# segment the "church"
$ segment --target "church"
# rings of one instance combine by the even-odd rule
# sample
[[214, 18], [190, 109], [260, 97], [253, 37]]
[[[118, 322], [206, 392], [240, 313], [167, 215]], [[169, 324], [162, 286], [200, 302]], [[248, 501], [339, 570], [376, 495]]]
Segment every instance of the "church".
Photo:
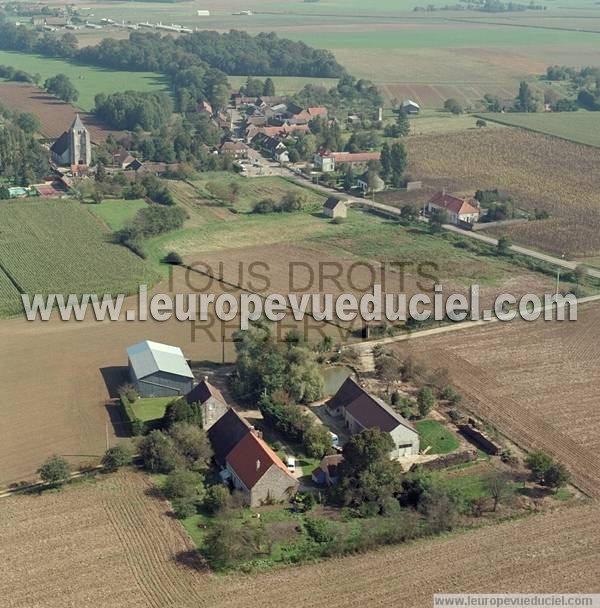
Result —
[[53, 162], [58, 165], [81, 166], [90, 166], [92, 161], [90, 135], [80, 118], [78, 113], [72, 125], [72, 126], [59, 137], [53, 144], [50, 149]]

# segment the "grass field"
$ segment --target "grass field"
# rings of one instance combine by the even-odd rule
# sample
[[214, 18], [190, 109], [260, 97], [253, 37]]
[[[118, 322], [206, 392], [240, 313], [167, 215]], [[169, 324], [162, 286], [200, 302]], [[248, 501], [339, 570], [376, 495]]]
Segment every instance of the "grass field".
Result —
[[496, 114], [480, 114], [486, 120], [539, 132], [553, 136], [596, 147], [600, 147], [600, 113], [580, 110], [576, 112], [550, 113], [536, 113], [524, 114], [518, 113]]
[[144, 398], [136, 400], [131, 406], [131, 408], [138, 419], [145, 422], [160, 419], [163, 417], [167, 406], [173, 399], [173, 397], [159, 397], [155, 398]]
[[68, 62], [64, 60], [29, 54], [5, 51], [0, 51], [0, 64], [11, 66], [34, 74], [39, 73], [42, 77], [42, 83], [46, 78], [61, 73], [68, 76], [79, 93], [79, 98], [75, 105], [86, 111], [90, 111], [94, 106], [94, 97], [99, 93], [113, 93], [127, 90], [144, 91], [160, 91], [167, 90], [167, 83], [165, 77], [160, 74], [147, 72], [118, 71]]
[[[108, 242], [107, 235], [93, 215], [83, 206], [73, 201], [31, 200], [0, 203], [0, 258], [5, 272], [9, 274], [23, 293], [36, 294], [61, 293], [65, 294], [135, 292], [141, 280], [152, 282], [154, 276], [140, 259], [122, 247]], [[3, 292], [5, 297], [0, 307], [12, 311], [21, 301], [10, 293]]]
[[437, 420], [423, 420], [415, 422], [415, 426], [420, 436], [420, 448], [422, 452], [425, 448], [430, 447], [429, 454], [447, 454], [457, 449], [460, 445], [458, 440], [453, 433]]
[[146, 201], [139, 199], [130, 200], [116, 199], [108, 199], [99, 204], [92, 204], [88, 206], [88, 209], [103, 220], [110, 230], [115, 231], [120, 229], [131, 220], [133, 219], [137, 211], [147, 206]]

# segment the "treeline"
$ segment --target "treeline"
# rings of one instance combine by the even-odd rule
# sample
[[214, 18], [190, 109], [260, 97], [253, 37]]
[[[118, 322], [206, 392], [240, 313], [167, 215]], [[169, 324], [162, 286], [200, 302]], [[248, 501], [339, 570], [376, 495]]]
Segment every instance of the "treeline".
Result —
[[600, 67], [587, 66], [579, 70], [575, 68], [566, 66], [553, 65], [548, 67], [546, 73], [546, 79], [550, 81], [569, 81], [577, 91], [577, 103], [582, 107], [591, 111], [600, 111]]
[[172, 102], [168, 94], [161, 92], [147, 92], [125, 91], [107, 95], [103, 93], [96, 95], [94, 113], [110, 127], [121, 130], [130, 130], [141, 129], [147, 131], [159, 129], [168, 122], [173, 110]]
[[0, 126], [0, 177], [8, 178], [21, 185], [29, 185], [48, 173], [49, 167], [49, 155], [47, 150], [41, 146], [33, 136], [39, 125], [36, 121], [35, 117], [29, 114], [14, 114], [0, 107], [0, 114], [2, 118]]

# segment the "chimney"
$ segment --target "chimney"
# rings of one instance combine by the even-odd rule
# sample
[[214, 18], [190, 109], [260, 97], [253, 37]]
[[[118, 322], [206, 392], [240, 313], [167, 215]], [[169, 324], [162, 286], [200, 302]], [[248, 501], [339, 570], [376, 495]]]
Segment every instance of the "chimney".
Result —
[[209, 377], [206, 375], [204, 377], [204, 381], [207, 382], [208, 382]]
[[259, 471], [261, 466], [261, 461], [258, 459], [257, 458], [256, 465], [256, 470]]

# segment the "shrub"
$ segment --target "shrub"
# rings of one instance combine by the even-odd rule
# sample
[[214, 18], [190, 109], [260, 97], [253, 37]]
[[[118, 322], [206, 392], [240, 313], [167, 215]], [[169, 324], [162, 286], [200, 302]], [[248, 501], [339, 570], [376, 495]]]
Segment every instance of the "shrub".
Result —
[[181, 265], [183, 262], [181, 255], [176, 252], [172, 251], [165, 256], [164, 260], [167, 264], [176, 265]]
[[173, 512], [176, 518], [180, 519], [184, 519], [192, 516], [196, 514], [197, 508], [195, 500], [186, 498], [179, 498], [172, 501], [172, 506]]
[[124, 466], [131, 464], [132, 460], [132, 452], [130, 446], [123, 444], [119, 444], [106, 450], [101, 462], [105, 469], [109, 471], [115, 471]]
[[202, 476], [195, 472], [183, 469], [176, 469], [170, 473], [167, 477], [162, 491], [169, 500], [182, 499], [195, 500], [199, 498], [198, 490], [202, 480]]
[[150, 432], [147, 436], [141, 439], [139, 443], [139, 452], [143, 462], [144, 468], [155, 473], [169, 473], [176, 468], [181, 461], [172, 438], [157, 430]]
[[44, 462], [44, 463], [37, 471], [43, 481], [51, 484], [60, 485], [64, 484], [69, 479], [71, 471], [69, 463], [64, 458], [57, 456], [52, 456]]
[[279, 209], [276, 203], [273, 199], [268, 198], [260, 201], [255, 204], [253, 208], [253, 213], [262, 214], [272, 213], [279, 210]]
[[332, 524], [328, 521], [321, 518], [307, 517], [304, 522], [305, 529], [309, 537], [317, 543], [326, 543], [334, 541], [334, 532]]
[[435, 403], [435, 398], [432, 390], [428, 387], [422, 387], [419, 391], [417, 395], [417, 403], [420, 415], [424, 417], [430, 412], [433, 407]]
[[204, 507], [211, 513], [215, 514], [227, 508], [230, 504], [231, 498], [229, 490], [224, 485], [213, 485], [208, 488], [204, 501]]

